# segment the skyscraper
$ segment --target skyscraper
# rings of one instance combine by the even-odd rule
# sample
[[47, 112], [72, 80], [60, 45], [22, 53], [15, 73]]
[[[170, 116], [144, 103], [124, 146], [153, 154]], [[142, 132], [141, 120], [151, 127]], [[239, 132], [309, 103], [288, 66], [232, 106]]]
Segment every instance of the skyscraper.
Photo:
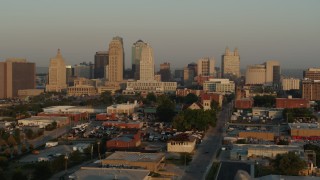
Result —
[[306, 78], [312, 80], [320, 80], [320, 68], [309, 68], [303, 72], [303, 78]]
[[140, 80], [145, 81], [149, 81], [154, 80], [154, 60], [153, 51], [152, 47], [148, 44], [147, 45], [142, 47], [141, 53], [140, 68]]
[[93, 64], [91, 62], [87, 63], [85, 62], [80, 63], [79, 65], [75, 65], [74, 68], [74, 76], [79, 77], [83, 77], [88, 79], [92, 79], [93, 77]]
[[46, 86], [46, 91], [49, 92], [53, 91], [56, 92], [60, 92], [63, 90], [67, 89], [66, 78], [66, 67], [65, 62], [61, 54], [60, 49], [58, 49], [56, 57], [50, 59], [49, 72], [49, 78], [48, 83]]
[[97, 51], [94, 57], [94, 78], [98, 79], [100, 78], [104, 78], [105, 76], [105, 71], [107, 64], [108, 66], [109, 60], [109, 52], [107, 51]]
[[280, 84], [280, 65], [278, 61], [266, 61], [265, 63], [258, 65], [251, 65], [247, 67], [246, 73], [245, 78], [246, 76], [246, 84], [254, 85], [255, 84], [267, 84], [277, 86]]
[[266, 69], [266, 83], [268, 84], [279, 85], [280, 83], [280, 74], [281, 76], [280, 63], [278, 61], [270, 60], [265, 63]]
[[109, 44], [109, 64], [107, 69], [108, 77], [108, 81], [111, 82], [120, 82], [123, 80], [124, 64], [124, 56], [123, 41], [121, 37], [114, 37], [112, 41]]
[[166, 82], [171, 81], [171, 76], [170, 63], [166, 62], [161, 64], [160, 65], [160, 69], [161, 81], [162, 81]]
[[4, 62], [0, 62], [0, 98], [10, 98], [17, 97], [18, 93], [18, 90], [31, 89], [35, 89], [36, 83], [36, 74], [35, 63], [27, 62], [26, 59], [12, 58], [8, 59]]
[[134, 75], [134, 79], [139, 80], [140, 78], [140, 66], [141, 56], [142, 48], [146, 46], [147, 46], [147, 44], [141, 40], [139, 40], [135, 42], [132, 47], [132, 59], [131, 57], [132, 63], [132, 70]]
[[222, 77], [227, 78], [236, 78], [240, 77], [240, 58], [239, 53], [237, 48], [235, 48], [234, 52], [230, 52], [230, 49], [227, 47], [224, 55], [222, 55], [221, 69], [222, 73]]
[[208, 58], [202, 58], [198, 60], [197, 65], [198, 72], [198, 76], [214, 76], [215, 70], [215, 62], [214, 58], [210, 58], [206, 57]]

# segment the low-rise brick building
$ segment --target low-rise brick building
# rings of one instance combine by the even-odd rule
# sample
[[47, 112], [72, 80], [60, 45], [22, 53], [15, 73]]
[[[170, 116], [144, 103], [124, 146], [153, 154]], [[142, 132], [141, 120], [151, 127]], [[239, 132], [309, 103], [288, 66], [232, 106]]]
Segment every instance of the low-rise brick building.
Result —
[[287, 98], [276, 98], [276, 108], [286, 108], [290, 109], [297, 108], [309, 108], [310, 106], [310, 104], [308, 100], [301, 98], [293, 98], [290, 96]]

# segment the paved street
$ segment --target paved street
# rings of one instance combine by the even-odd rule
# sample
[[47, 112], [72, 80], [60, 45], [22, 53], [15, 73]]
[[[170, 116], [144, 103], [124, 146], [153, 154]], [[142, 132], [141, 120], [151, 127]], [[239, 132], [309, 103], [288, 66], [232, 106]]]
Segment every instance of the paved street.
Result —
[[209, 169], [211, 164], [216, 158], [216, 154], [219, 148], [221, 147], [222, 137], [224, 125], [229, 115], [230, 109], [231, 111], [232, 106], [233, 105], [229, 104], [223, 107], [218, 119], [217, 124], [215, 128], [210, 128], [207, 132], [205, 137], [203, 141], [196, 150], [196, 152], [194, 156], [193, 155], [193, 159], [187, 167], [184, 176], [180, 179], [187, 180], [192, 180], [205, 179], [205, 176]]

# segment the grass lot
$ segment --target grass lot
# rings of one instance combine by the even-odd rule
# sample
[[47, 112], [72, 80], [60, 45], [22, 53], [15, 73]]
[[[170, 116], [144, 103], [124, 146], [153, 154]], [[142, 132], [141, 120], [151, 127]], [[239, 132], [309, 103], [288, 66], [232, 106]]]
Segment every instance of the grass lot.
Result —
[[209, 172], [207, 175], [206, 180], [214, 180], [216, 176], [220, 163], [221, 162], [213, 162], [213, 163]]

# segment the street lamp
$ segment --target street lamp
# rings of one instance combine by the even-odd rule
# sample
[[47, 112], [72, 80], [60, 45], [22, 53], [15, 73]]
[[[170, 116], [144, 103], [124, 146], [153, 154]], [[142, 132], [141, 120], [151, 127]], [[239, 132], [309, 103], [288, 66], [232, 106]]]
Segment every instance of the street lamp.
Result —
[[65, 174], [67, 174], [67, 164], [68, 158], [67, 153], [64, 157], [65, 161]]

